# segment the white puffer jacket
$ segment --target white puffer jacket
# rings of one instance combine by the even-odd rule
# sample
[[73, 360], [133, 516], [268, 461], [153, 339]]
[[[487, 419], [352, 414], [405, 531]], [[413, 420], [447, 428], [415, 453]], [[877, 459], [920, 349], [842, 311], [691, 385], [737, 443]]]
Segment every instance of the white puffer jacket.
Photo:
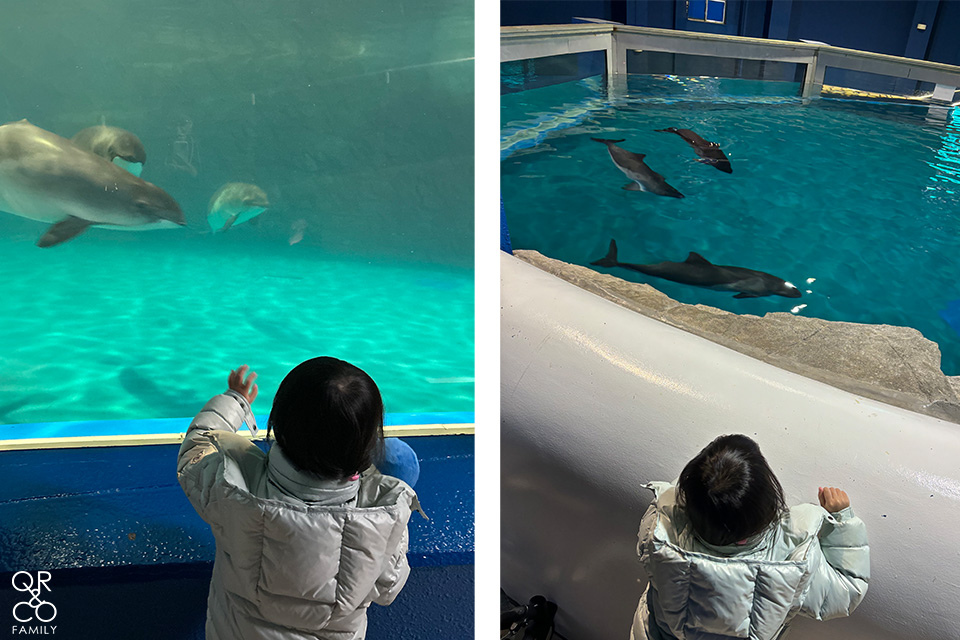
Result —
[[657, 495], [640, 523], [638, 555], [651, 583], [640, 599], [631, 632], [631, 640], [724, 640], [731, 639], [770, 640], [785, 638], [790, 621], [798, 614], [821, 620], [849, 615], [864, 597], [869, 579], [869, 552], [865, 525], [849, 508], [832, 515], [818, 505], [804, 504], [791, 508], [785, 518], [743, 545], [713, 546], [701, 540], [694, 533], [683, 508], [677, 504], [675, 485], [656, 481], [647, 485]]
[[365, 636], [367, 608], [372, 601], [384, 605], [393, 601], [410, 575], [406, 555], [408, 543], [407, 523], [412, 511], [420, 509], [415, 492], [403, 482], [370, 469], [359, 480], [327, 481], [298, 471], [275, 444], [267, 455], [237, 432], [250, 408], [241, 396], [230, 392], [212, 398], [190, 425], [178, 457], [178, 481], [198, 513], [212, 528], [217, 547], [209, 595], [206, 640], [360, 640]]

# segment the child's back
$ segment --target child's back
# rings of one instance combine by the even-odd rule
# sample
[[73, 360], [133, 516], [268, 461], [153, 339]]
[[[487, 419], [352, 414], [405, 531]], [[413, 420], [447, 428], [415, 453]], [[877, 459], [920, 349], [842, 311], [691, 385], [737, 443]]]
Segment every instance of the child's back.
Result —
[[[798, 614], [821, 620], [850, 614], [863, 598], [869, 578], [869, 554], [864, 523], [842, 502], [832, 500], [837, 493], [821, 491], [821, 502], [837, 512], [832, 514], [822, 507], [807, 503], [787, 510], [776, 507], [782, 498], [763, 499], [763, 490], [751, 497], [752, 485], [769, 479], [776, 485], [770, 496], [782, 496], [778, 484], [756, 448], [756, 454], [765, 470], [716, 457], [717, 447], [731, 444], [720, 437], [686, 467], [677, 486], [661, 482], [649, 483], [656, 497], [641, 522], [638, 551], [650, 583], [639, 604], [630, 638], [661, 640], [719, 640], [725, 638], [782, 639], [791, 620]], [[741, 519], [737, 509], [744, 506], [767, 513], [757, 522]], [[698, 493], [698, 485], [716, 489]], [[727, 481], [729, 491], [715, 487]], [[700, 470], [690, 475], [691, 465]]]
[[[179, 482], [201, 516], [210, 524], [218, 545], [208, 603], [207, 638], [224, 640], [298, 638], [341, 640], [363, 639], [369, 603], [390, 604], [402, 588], [410, 571], [406, 559], [408, 518], [420, 506], [412, 489], [401, 481], [370, 469], [361, 476], [345, 472], [325, 478], [304, 470], [303, 451], [298, 452], [299, 465], [276, 443], [267, 455], [235, 432], [249, 413], [248, 394], [237, 388], [231, 375], [231, 391], [213, 398], [193, 421], [181, 449], [178, 467]], [[283, 436], [289, 444], [292, 433]]]

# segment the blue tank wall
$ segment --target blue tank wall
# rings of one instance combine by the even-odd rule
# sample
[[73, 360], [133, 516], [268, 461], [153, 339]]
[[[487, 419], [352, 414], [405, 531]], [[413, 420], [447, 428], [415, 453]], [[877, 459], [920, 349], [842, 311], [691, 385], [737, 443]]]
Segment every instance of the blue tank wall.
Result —
[[[13, 604], [25, 598], [10, 586], [14, 571], [51, 571], [51, 592], [44, 598], [58, 606], [57, 632], [72, 638], [102, 638], [107, 624], [116, 638], [153, 638], [169, 640], [201, 638], [215, 544], [208, 526], [198, 517], [178, 486], [175, 475], [176, 445], [0, 452], [0, 616], [10, 616]], [[371, 608], [369, 638], [473, 638], [474, 469], [472, 436], [405, 438], [417, 452], [422, 471], [416, 488], [428, 521], [415, 514], [410, 523], [411, 581], [393, 606]]]
[[859, 0], [823, 2], [794, 1], [792, 5], [789, 40], [805, 39], [821, 41], [831, 45], [892, 55], [904, 56], [911, 23], [917, 2], [909, 0]]
[[938, 62], [960, 65], [960, 26], [960, 2], [939, 2], [937, 18], [931, 33], [927, 59]]
[[[623, 22], [625, 8], [621, 6], [615, 10], [614, 5], [624, 5], [616, 0], [572, 0], [560, 2], [545, 2], [541, 0], [502, 0], [500, 6], [501, 26], [543, 24], [567, 24], [572, 22], [574, 17], [589, 17]], [[623, 16], [620, 20], [614, 15]]]

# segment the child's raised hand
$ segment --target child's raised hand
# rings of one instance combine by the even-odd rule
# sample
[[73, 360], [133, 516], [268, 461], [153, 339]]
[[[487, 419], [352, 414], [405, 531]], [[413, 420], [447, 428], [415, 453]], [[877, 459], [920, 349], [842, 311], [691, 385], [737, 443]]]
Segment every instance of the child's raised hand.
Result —
[[[258, 394], [258, 388], [254, 381], [257, 377], [256, 373], [250, 370], [249, 366], [245, 364], [240, 367], [236, 370], [232, 370], [228, 378], [228, 388], [244, 396], [250, 405], [253, 403]], [[251, 372], [244, 382], [244, 377], [249, 370]]]
[[827, 511], [831, 513], [836, 513], [850, 506], [850, 501], [848, 495], [842, 489], [831, 487], [820, 487], [818, 495], [821, 506]]

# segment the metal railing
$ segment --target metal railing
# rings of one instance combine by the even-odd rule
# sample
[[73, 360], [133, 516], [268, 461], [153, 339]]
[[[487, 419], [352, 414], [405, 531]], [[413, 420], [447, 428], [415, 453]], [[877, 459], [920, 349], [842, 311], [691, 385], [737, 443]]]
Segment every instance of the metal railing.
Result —
[[801, 97], [820, 96], [827, 67], [927, 82], [955, 89], [960, 86], [960, 67], [951, 65], [818, 44], [742, 37], [611, 24], [572, 24], [501, 27], [501, 62], [597, 51], [605, 51], [608, 82], [627, 74], [627, 51], [652, 51], [704, 56], [792, 63], [806, 65]]

